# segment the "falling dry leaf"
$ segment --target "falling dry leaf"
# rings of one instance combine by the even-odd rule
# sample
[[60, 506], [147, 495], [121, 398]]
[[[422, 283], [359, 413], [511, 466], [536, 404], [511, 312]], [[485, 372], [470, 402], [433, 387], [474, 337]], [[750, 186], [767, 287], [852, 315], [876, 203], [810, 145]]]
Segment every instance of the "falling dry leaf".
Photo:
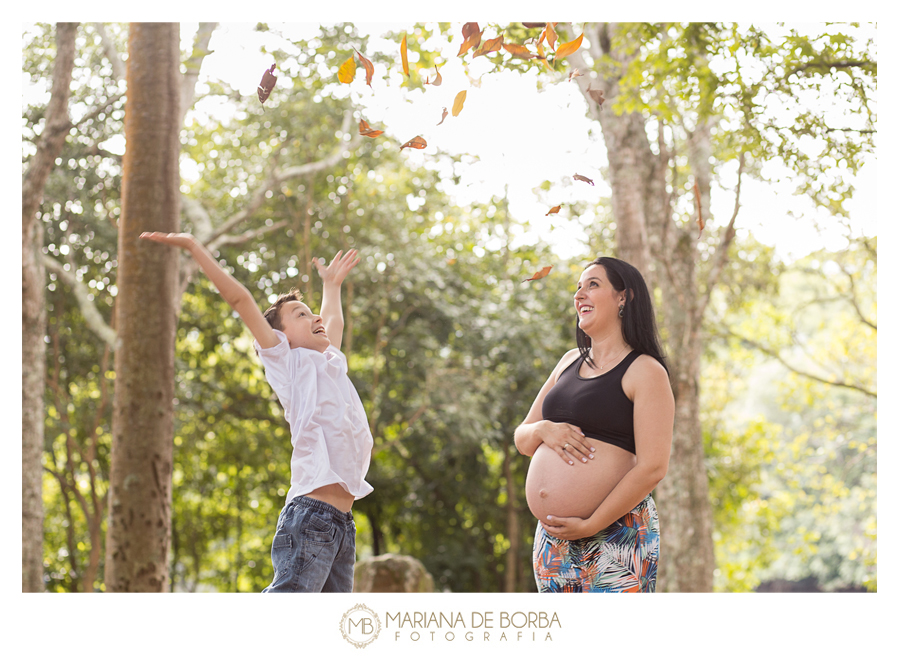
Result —
[[437, 124], [438, 126], [442, 124], [446, 118], [448, 114], [448, 110], [445, 106], [443, 109], [441, 121]]
[[366, 72], [366, 84], [371, 87], [371, 83], [374, 72], [374, 67], [371, 61], [366, 58], [356, 51], [357, 55], [364, 67]]
[[442, 78], [438, 70], [438, 66], [435, 66], [435, 70], [436, 74], [434, 80], [430, 82], [427, 77], [424, 84], [430, 84], [433, 86], [438, 86], [442, 83]]
[[481, 44], [481, 46], [474, 52], [473, 57], [489, 54], [489, 53], [499, 51], [503, 43], [503, 34], [493, 39], [490, 39]]
[[527, 28], [544, 28], [547, 24], [544, 22], [522, 22], [521, 24]]
[[553, 49], [556, 47], [557, 35], [554, 29], [554, 23], [548, 23], [545, 28], [541, 36], [541, 40], [547, 39], [546, 40], [549, 46]]
[[695, 179], [693, 188], [694, 192], [697, 211], [697, 221], [701, 234], [705, 226], [705, 222], [702, 217], [700, 193], [698, 184]]
[[588, 183], [593, 186], [594, 182], [590, 179], [577, 173], [572, 177], [576, 180], [582, 181]]
[[454, 265], [457, 261], [457, 259], [455, 258], [450, 258], [446, 261], [448, 265]]
[[263, 103], [267, 100], [274, 87], [277, 78], [273, 74], [276, 65], [274, 63], [269, 69], [265, 71], [257, 91], [260, 102]]
[[409, 70], [407, 48], [407, 38], [405, 33], [401, 42], [401, 57], [402, 65], [404, 73], [408, 78], [410, 74]]
[[530, 59], [536, 56], [528, 50], [524, 45], [514, 44], [507, 44], [502, 44], [503, 48], [513, 56], [525, 59]]
[[562, 206], [558, 205], [553, 207], [552, 207], [545, 216], [547, 216], [551, 214], [555, 214], [559, 212]]
[[467, 93], [465, 89], [457, 94], [454, 100], [452, 107], [452, 114], [454, 117], [458, 116], [462, 109], [466, 98]]
[[546, 59], [542, 45], [540, 39], [536, 45], [538, 53], [536, 57], [542, 61], [544, 65], [548, 70], [552, 70]]
[[547, 276], [551, 270], [553, 266], [545, 266], [540, 270], [536, 272], [533, 276], [529, 278], [524, 280], [523, 282], [532, 281], [541, 279]]
[[605, 100], [603, 90], [594, 90], [589, 87], [587, 91], [588, 95], [599, 105], [602, 111], [602, 106]]
[[370, 128], [368, 123], [364, 120], [360, 120], [359, 129], [360, 135], [369, 137], [374, 138], [380, 136], [385, 131], [379, 130], [374, 130]]
[[576, 68], [571, 71], [568, 77], [569, 82], [570, 81], [575, 78], [584, 75]]
[[566, 57], [574, 53], [580, 48], [584, 36], [582, 32], [580, 36], [573, 40], [560, 45], [556, 52], [556, 58], [559, 59]]
[[420, 149], [424, 149], [427, 145], [427, 143], [421, 136], [417, 136], [404, 144], [399, 148], [402, 150], [407, 147], [411, 148]]
[[477, 23], [466, 23], [463, 27], [463, 33], [464, 39], [457, 56], [462, 56], [469, 50], [474, 47], [478, 47], [481, 41], [482, 31], [479, 31]]
[[356, 69], [356, 64], [355, 59], [351, 56], [340, 66], [338, 73], [338, 78], [341, 83], [349, 84], [354, 80]]

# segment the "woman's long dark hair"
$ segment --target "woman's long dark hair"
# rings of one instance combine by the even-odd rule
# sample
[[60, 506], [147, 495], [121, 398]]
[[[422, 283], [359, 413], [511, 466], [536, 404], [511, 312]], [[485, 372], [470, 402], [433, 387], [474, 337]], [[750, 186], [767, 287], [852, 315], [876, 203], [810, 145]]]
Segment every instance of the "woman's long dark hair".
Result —
[[[626, 298], [622, 320], [622, 331], [625, 342], [638, 352], [652, 356], [668, 371], [658, 332], [650, 294], [642, 275], [635, 267], [624, 261], [609, 257], [599, 257], [587, 265], [599, 265], [603, 267], [610, 283], [617, 292], [626, 291]], [[593, 364], [590, 356], [591, 340], [580, 328], [576, 318], [576, 341], [582, 358]]]

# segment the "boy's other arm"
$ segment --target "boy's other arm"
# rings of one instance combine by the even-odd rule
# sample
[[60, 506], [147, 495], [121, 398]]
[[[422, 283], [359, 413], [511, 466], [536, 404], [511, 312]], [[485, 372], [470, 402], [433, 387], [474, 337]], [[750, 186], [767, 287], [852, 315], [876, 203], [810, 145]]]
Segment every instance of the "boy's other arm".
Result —
[[140, 238], [182, 248], [190, 253], [227, 303], [236, 311], [263, 349], [273, 347], [279, 343], [279, 339], [260, 310], [248, 289], [220, 266], [207, 249], [191, 234], [183, 233], [164, 233], [154, 232], [141, 234]]
[[340, 250], [327, 267], [323, 267], [317, 260], [313, 260], [323, 280], [323, 298], [321, 310], [321, 315], [329, 341], [336, 349], [340, 350], [344, 325], [341, 298], [341, 286], [344, 279], [350, 271], [360, 260], [357, 256], [357, 250], [353, 249], [343, 255]]

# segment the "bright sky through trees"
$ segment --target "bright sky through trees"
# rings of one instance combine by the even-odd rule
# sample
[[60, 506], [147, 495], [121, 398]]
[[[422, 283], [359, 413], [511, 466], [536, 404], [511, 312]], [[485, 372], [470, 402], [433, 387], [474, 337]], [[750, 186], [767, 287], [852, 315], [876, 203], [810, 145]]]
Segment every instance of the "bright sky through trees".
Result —
[[[353, 83], [338, 90], [351, 96], [369, 123], [402, 143], [420, 134], [430, 143], [425, 151], [406, 150], [413, 162], [441, 167], [456, 202], [488, 201], [492, 195], [508, 196], [513, 214], [533, 224], [533, 233], [521, 239], [532, 240], [540, 233], [561, 256], [569, 256], [580, 250], [574, 238], [595, 220], [592, 211], [575, 218], [565, 212], [565, 204], [580, 201], [590, 202], [610, 194], [601, 172], [607, 161], [598, 126], [585, 116], [584, 99], [563, 73], [539, 86], [536, 73], [492, 72], [487, 58], [473, 58], [466, 72], [461, 58], [455, 57], [459, 35], [442, 52], [442, 86], [403, 86], [398, 40], [380, 38], [389, 32], [412, 32], [413, 23], [357, 23], [359, 33], [370, 34], [367, 57], [376, 51], [395, 56], [396, 64], [385, 81], [385, 66], [376, 63], [372, 87], [367, 86], [361, 70]], [[789, 174], [771, 165], [767, 174], [783, 179], [775, 185], [746, 180], [738, 226], [766, 244], [773, 244], [782, 257], [798, 257], [819, 248], [843, 248], [847, 233], [872, 235], [876, 233], [875, 189], [876, 165], [873, 158], [858, 175], [854, 197], [848, 204], [851, 225], [816, 208], [806, 198], [795, 196]], [[284, 43], [276, 35], [280, 33], [291, 38], [310, 38], [316, 35], [317, 24], [269, 24], [270, 33], [254, 32], [254, 24], [220, 24], [210, 45], [215, 52], [204, 61], [201, 81], [207, 76], [223, 80], [243, 94], [254, 95], [262, 73], [274, 60], [268, 52]], [[733, 191], [715, 187], [712, 201], [714, 218], [724, 224], [733, 210]], [[200, 100], [193, 115], [200, 121], [217, 121], [231, 112], [229, 106]], [[449, 184], [451, 170], [436, 157], [437, 150], [464, 155], [458, 187]], [[464, 111], [438, 125], [444, 107], [450, 107], [457, 91], [468, 90]], [[433, 70], [418, 70], [418, 55], [410, 50], [410, 67], [414, 80], [433, 77]], [[277, 68], [279, 80], [272, 98], [277, 102], [278, 89], [292, 74], [291, 69]], [[183, 23], [183, 40], [189, 44], [197, 25]], [[575, 172], [595, 180], [595, 187], [571, 179]], [[554, 217], [545, 217], [547, 209], [561, 203], [564, 210]], [[426, 46], [435, 50], [441, 49], [441, 38], [435, 37]], [[545, 180], [551, 183], [550, 192], [536, 190]], [[186, 177], [195, 175], [188, 165], [183, 172]]]

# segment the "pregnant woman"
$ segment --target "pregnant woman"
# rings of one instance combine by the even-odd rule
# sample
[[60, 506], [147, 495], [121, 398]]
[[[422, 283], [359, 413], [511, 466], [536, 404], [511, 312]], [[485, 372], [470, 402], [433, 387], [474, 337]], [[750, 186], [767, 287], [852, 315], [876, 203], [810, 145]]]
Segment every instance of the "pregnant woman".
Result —
[[523, 423], [515, 431], [515, 443], [520, 453], [532, 457], [525, 484], [528, 506], [538, 521], [532, 556], [536, 582], [540, 592], [655, 592], [659, 541], [659, 521], [651, 492], [666, 474], [672, 440], [674, 401], [656, 327], [650, 295], [642, 276], [635, 267], [615, 258], [601, 257], [592, 262], [580, 276], [574, 298], [577, 347], [564, 355], [542, 387]]

